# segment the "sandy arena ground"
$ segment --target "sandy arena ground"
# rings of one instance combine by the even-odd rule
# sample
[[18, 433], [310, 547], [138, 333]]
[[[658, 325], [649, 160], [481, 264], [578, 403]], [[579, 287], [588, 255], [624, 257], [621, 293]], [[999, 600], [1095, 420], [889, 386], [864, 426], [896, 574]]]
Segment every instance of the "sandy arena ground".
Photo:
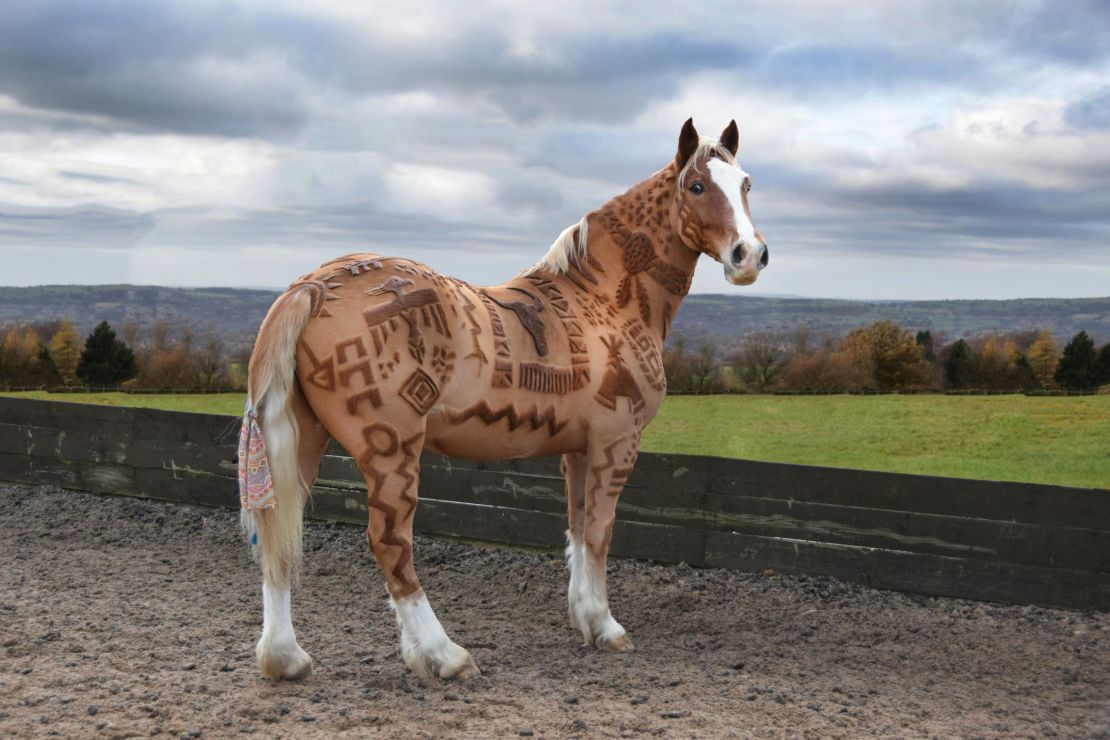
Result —
[[165, 734], [188, 737], [445, 736], [882, 736], [1110, 736], [1110, 613], [1083, 614], [877, 591], [821, 578], [793, 578], [620, 561], [611, 564], [611, 604], [638, 647], [631, 655], [602, 654], [583, 647], [565, 619], [565, 571], [559, 556], [490, 549], [420, 537], [417, 546], [418, 572], [449, 633], [473, 653], [484, 675], [464, 684], [418, 680], [403, 666], [383, 586], [360, 529], [316, 523], [307, 525], [305, 578], [294, 594], [294, 619], [302, 644], [318, 661], [312, 678], [303, 683], [273, 683], [259, 678], [251, 655], [260, 624], [259, 577], [238, 538], [236, 513], [58, 490], [0, 486], [0, 736], [133, 737]]

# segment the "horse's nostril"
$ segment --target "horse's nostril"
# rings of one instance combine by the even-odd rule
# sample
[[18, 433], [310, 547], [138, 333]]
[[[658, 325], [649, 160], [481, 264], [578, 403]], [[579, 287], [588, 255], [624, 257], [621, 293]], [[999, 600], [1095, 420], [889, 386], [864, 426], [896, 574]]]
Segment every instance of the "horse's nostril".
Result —
[[769, 248], [764, 244], [762, 255], [760, 261], [760, 267], [762, 268], [767, 266], [769, 262]]
[[731, 260], [733, 265], [738, 265], [742, 262], [743, 258], [742, 245], [738, 245], [731, 251]]

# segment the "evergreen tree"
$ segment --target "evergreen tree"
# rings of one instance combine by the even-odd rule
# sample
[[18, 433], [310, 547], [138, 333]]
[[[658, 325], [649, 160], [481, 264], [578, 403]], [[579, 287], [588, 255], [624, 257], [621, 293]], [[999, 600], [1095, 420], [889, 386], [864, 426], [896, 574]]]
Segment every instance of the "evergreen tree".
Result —
[[944, 363], [944, 373], [945, 387], [951, 389], [963, 388], [970, 378], [972, 367], [971, 347], [962, 339], [960, 339], [948, 347]]
[[1040, 387], [1040, 383], [1028, 357], [1022, 353], [1018, 353], [1014, 362], [1014, 368], [1013, 377], [1017, 387], [1025, 390], [1034, 389]]
[[87, 339], [76, 371], [78, 376], [90, 386], [114, 386], [137, 375], [137, 368], [133, 352], [126, 344], [119, 340], [106, 321], [102, 321]]
[[1086, 390], [1097, 386], [1097, 380], [1095, 367], [1096, 355], [1094, 344], [1085, 331], [1080, 331], [1065, 347], [1055, 373], [1055, 379], [1058, 384], [1065, 388], [1073, 390]]
[[936, 361], [934, 342], [930, 329], [923, 331], [918, 331], [915, 338], [918, 345], [922, 347], [924, 354], [924, 358], [930, 362]]
[[1100, 386], [1106, 384], [1110, 384], [1110, 341], [1098, 351], [1095, 363], [1095, 368], [1096, 384]]

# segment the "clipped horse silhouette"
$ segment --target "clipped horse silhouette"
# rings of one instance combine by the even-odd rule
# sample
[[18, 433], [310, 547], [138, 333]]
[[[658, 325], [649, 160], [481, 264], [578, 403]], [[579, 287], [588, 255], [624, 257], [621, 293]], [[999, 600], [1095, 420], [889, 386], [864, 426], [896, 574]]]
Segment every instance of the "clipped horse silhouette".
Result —
[[479, 672], [469, 653], [449, 638], [431, 608], [413, 566], [412, 536], [421, 449], [476, 460], [562, 455], [568, 507], [569, 616], [587, 644], [615, 651], [631, 650], [631, 640], [609, 611], [605, 566], [618, 497], [636, 459], [641, 431], [655, 414], [667, 390], [662, 363], [663, 341], [701, 253], [722, 263], [729, 283], [751, 285], [768, 261], [767, 244], [752, 223], [747, 201], [750, 179], [737, 163], [738, 131], [734, 120], [717, 139], [699, 137], [690, 119], [681, 130], [676, 158], [650, 177], [565, 230], [538, 263], [503, 285], [479, 288], [406, 259], [357, 253], [331, 261], [291, 285], [274, 303], [262, 325], [250, 363], [247, 424], [261, 430], [252, 453], [269, 467], [267, 502], [244, 506], [243, 524], [263, 568], [264, 625], [255, 653], [264, 676], [297, 679], [310, 673], [312, 658], [298, 645], [291, 620], [290, 589], [301, 556], [302, 510], [330, 436], [353, 455], [368, 484], [368, 544], [383, 571], [400, 630], [403, 660], [419, 676], [462, 677]]

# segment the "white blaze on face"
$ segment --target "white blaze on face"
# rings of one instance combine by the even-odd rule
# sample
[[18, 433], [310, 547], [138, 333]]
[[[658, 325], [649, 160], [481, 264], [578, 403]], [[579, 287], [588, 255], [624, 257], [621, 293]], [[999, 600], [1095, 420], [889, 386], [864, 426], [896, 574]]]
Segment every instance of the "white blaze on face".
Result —
[[[741, 169], [718, 158], [711, 158], [707, 164], [712, 181], [722, 190], [732, 208], [735, 226], [741, 243], [746, 247], [745, 256], [753, 254], [760, 244], [755, 228], [743, 203], [742, 188], [748, 174]], [[734, 245], [728, 245], [721, 256], [721, 261], [727, 264], [730, 251]]]

